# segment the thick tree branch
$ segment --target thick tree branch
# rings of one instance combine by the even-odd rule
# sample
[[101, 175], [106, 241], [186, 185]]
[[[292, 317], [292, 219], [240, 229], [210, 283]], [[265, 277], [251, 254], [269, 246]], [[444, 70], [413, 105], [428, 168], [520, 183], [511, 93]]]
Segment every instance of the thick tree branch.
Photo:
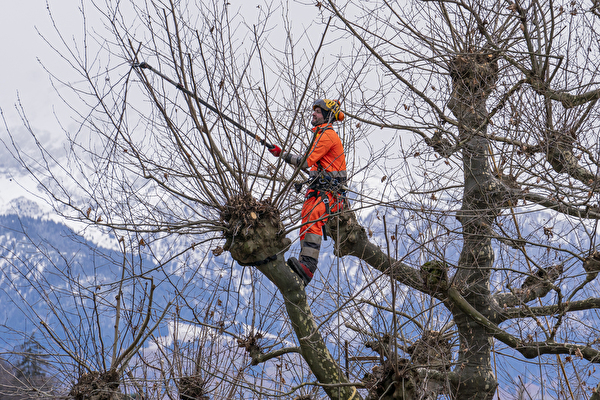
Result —
[[300, 344], [300, 352], [315, 376], [320, 382], [331, 399], [347, 399], [352, 398], [356, 400], [360, 399], [354, 386], [344, 386], [350, 384], [330, 353], [324, 340], [318, 329], [318, 325], [311, 311], [305, 291], [299, 277], [285, 264], [285, 259], [280, 255], [276, 260], [259, 266], [258, 269], [276, 285], [283, 296], [290, 321]]
[[560, 313], [596, 309], [600, 309], [600, 298], [589, 298], [587, 299], [568, 303], [545, 306], [533, 307], [517, 307], [501, 308], [503, 304], [499, 304], [499, 316], [498, 323], [512, 319], [532, 317], [551, 316]]
[[556, 172], [567, 174], [585, 185], [592, 188], [598, 184], [598, 175], [589, 171], [584, 167], [580, 165], [579, 160], [574, 153], [573, 148], [573, 144], [574, 138], [570, 136], [570, 132], [552, 132], [548, 140], [548, 149], [546, 152], [548, 161]]
[[563, 107], [569, 109], [591, 102], [596, 101], [600, 99], [600, 89], [593, 90], [575, 95], [562, 91], [558, 91], [550, 89], [545, 81], [543, 81], [534, 77], [530, 77], [527, 81], [536, 92], [541, 95], [561, 103]]
[[257, 365], [281, 356], [285, 354], [296, 353], [301, 354], [301, 347], [289, 347], [287, 348], [283, 348], [267, 353], [261, 353], [251, 354], [252, 360], [252, 365]]
[[493, 301], [498, 303], [500, 307], [504, 308], [511, 307], [528, 303], [536, 299], [546, 296], [551, 290], [555, 288], [555, 282], [560, 277], [563, 272], [563, 264], [558, 264], [539, 269], [534, 273], [528, 275], [521, 287], [512, 289], [510, 293], [500, 293], [493, 295]]
[[529, 359], [537, 357], [543, 354], [568, 354], [580, 357], [594, 363], [600, 363], [600, 351], [591, 348], [587, 346], [566, 343], [544, 342], [537, 342], [525, 343], [520, 339], [512, 335], [505, 331], [485, 317], [469, 304], [467, 300], [460, 294], [456, 288], [452, 287], [448, 289], [448, 296], [457, 307], [475, 321], [486, 328], [492, 336], [519, 352], [525, 357]]
[[600, 219], [600, 209], [597, 207], [592, 205], [584, 207], [578, 207], [549, 198], [546, 196], [530, 193], [525, 193], [518, 196], [523, 199], [540, 205], [548, 209], [568, 215], [580, 218], [591, 219], [595, 220]]
[[377, 246], [369, 241], [368, 236], [365, 230], [358, 222], [354, 213], [348, 206], [341, 213], [333, 215], [327, 220], [327, 228], [335, 242], [334, 252], [339, 257], [350, 255], [357, 257], [376, 269], [383, 273], [393, 277], [399, 282], [422, 292], [427, 293], [431, 293], [425, 285], [419, 271], [401, 262], [397, 262], [389, 257]]
[[503, 330], [493, 323], [480, 313], [473, 307], [469, 303], [458, 291], [455, 287], [450, 287], [448, 290], [448, 296], [453, 303], [455, 305], [472, 319], [489, 330], [492, 336], [513, 348], [517, 348], [521, 345], [521, 341]]

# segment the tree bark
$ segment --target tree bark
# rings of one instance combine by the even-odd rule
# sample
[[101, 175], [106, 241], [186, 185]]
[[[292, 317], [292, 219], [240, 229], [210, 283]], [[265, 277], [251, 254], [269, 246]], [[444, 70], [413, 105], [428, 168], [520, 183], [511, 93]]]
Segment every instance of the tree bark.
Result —
[[221, 216], [229, 228], [226, 234], [227, 240], [224, 247], [238, 263], [245, 265], [253, 265], [275, 285], [283, 296], [288, 316], [300, 345], [300, 352], [307, 364], [330, 398], [344, 400], [360, 398], [355, 387], [349, 385], [347, 379], [333, 358], [328, 349], [309, 306], [305, 290], [301, 280], [286, 264], [283, 254], [292, 242], [280, 234], [283, 228], [279, 213], [270, 201], [258, 201], [249, 194], [235, 198], [231, 198], [223, 209]]
[[[492, 320], [496, 318], [490, 288], [490, 279], [494, 258], [491, 240], [493, 223], [498, 211], [506, 201], [507, 190], [493, 174], [489, 162], [488, 142], [485, 138], [488, 120], [486, 101], [496, 81], [498, 68], [495, 56], [486, 52], [459, 55], [451, 61], [450, 72], [453, 82], [453, 93], [448, 105], [459, 122], [459, 131], [463, 154], [464, 182], [463, 203], [457, 217], [463, 226], [463, 246], [458, 263], [457, 270], [452, 283], [473, 308], [486, 318]], [[492, 370], [491, 357], [493, 336], [484, 326], [450, 302], [446, 302], [454, 316], [460, 343], [457, 367], [454, 373], [456, 379], [451, 380], [455, 398], [478, 400], [490, 400], [497, 389], [497, 381]], [[340, 215], [331, 217], [328, 226], [336, 243], [336, 256], [354, 255], [373, 267], [397, 279], [404, 284], [447, 301], [446, 295], [433, 292], [424, 281], [420, 271], [390, 259], [376, 246], [370, 243], [364, 229], [358, 224], [353, 213], [347, 210]]]
[[[488, 116], [486, 106], [486, 100], [496, 82], [498, 67], [494, 56], [485, 52], [455, 56], [450, 65], [450, 74], [452, 78], [453, 90], [448, 106], [459, 122], [459, 137], [461, 142], [465, 144], [462, 151], [464, 179], [463, 202], [457, 217], [463, 228], [463, 246], [459, 259], [453, 285], [458, 288], [470, 305], [488, 319], [492, 311], [491, 302], [490, 279], [494, 256], [491, 242], [492, 232], [492, 225], [502, 197], [502, 187], [492, 173], [489, 162], [489, 143], [484, 137], [487, 130]], [[456, 398], [478, 400], [488, 400], [492, 398], [497, 386], [491, 363], [492, 337], [485, 327], [479, 324], [472, 318], [457, 307], [451, 307], [458, 332], [460, 344], [457, 369], [461, 371], [461, 379], [455, 387]]]
[[283, 257], [279, 256], [277, 260], [258, 267], [260, 271], [268, 277], [277, 287], [283, 296], [287, 312], [299, 342], [302, 356], [319, 382], [324, 385], [323, 389], [331, 399], [348, 400], [357, 400], [362, 399], [354, 386], [348, 386], [349, 382], [332, 356], [328, 349], [309, 306], [305, 290], [299, 277], [287, 266]]

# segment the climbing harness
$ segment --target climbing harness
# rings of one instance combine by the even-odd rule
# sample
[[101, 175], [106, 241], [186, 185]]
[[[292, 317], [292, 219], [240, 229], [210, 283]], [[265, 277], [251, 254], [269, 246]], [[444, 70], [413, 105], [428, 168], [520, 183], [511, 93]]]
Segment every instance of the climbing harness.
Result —
[[[320, 197], [326, 209], [325, 214], [327, 215], [331, 214], [331, 209], [336, 207], [339, 203], [341, 205], [340, 210], [335, 211], [341, 211], [345, 202], [346, 196], [346, 189], [345, 185], [346, 179], [329, 177], [324, 175], [321, 166], [319, 165], [321, 173], [318, 177], [308, 180], [308, 191], [306, 195], [306, 200]], [[328, 237], [326, 225], [322, 225], [323, 240], [327, 241]], [[331, 204], [328, 194], [331, 194], [335, 200], [335, 204]], [[300, 183], [300, 190], [302, 186]]]

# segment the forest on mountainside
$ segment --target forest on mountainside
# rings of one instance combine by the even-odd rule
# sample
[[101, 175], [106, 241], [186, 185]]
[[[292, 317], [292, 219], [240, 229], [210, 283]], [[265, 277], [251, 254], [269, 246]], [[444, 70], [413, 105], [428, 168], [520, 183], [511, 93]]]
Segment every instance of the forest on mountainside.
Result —
[[[24, 123], [32, 139], [27, 145], [12, 131], [9, 148], [22, 169], [33, 179], [58, 214], [84, 234], [97, 231], [109, 236], [114, 250], [97, 249], [98, 259], [107, 262], [84, 275], [74, 273], [71, 256], [56, 264], [52, 246], [38, 245], [60, 287], [47, 280], [30, 258], [14, 257], [11, 264], [37, 292], [52, 321], [29, 311], [27, 318], [40, 333], [35, 338], [52, 358], [53, 376], [64, 394], [76, 398], [116, 399], [126, 395], [146, 398], [451, 399], [600, 399], [600, 329], [600, 255], [596, 238], [600, 217], [599, 162], [600, 96], [600, 13], [598, 1], [515, 1], [435, 0], [260, 3], [86, 0], [77, 17], [84, 36], [56, 23], [54, 31], [41, 33], [66, 68], [48, 71], [50, 78], [69, 106], [76, 129], [65, 129], [66, 153], [61, 163], [52, 144], [38, 141], [36, 127]], [[350, 177], [345, 208], [327, 217], [327, 237], [314, 279], [306, 286], [286, 263], [299, 252], [300, 207], [305, 196], [293, 188], [307, 179], [307, 172], [269, 154], [267, 143], [301, 156], [312, 144], [310, 114], [315, 99], [339, 99], [346, 119], [333, 125], [344, 145]], [[33, 310], [39, 300], [27, 298], [23, 310]], [[19, 331], [22, 343], [31, 334]]]

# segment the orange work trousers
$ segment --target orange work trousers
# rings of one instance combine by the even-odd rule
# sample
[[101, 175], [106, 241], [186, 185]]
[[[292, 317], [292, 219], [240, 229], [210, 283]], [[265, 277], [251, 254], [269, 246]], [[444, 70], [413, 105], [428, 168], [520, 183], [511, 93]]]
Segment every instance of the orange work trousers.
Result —
[[306, 198], [303, 204], [301, 215], [302, 219], [302, 225], [300, 229], [300, 240], [304, 240], [307, 233], [310, 233], [322, 236], [323, 231], [323, 227], [327, 221], [328, 214], [327, 212], [327, 208], [322, 198], [322, 193], [326, 193], [326, 195], [329, 200], [330, 212], [336, 212], [342, 209], [343, 202], [332, 194], [328, 192], [319, 192], [312, 189], [309, 189], [306, 195]]

